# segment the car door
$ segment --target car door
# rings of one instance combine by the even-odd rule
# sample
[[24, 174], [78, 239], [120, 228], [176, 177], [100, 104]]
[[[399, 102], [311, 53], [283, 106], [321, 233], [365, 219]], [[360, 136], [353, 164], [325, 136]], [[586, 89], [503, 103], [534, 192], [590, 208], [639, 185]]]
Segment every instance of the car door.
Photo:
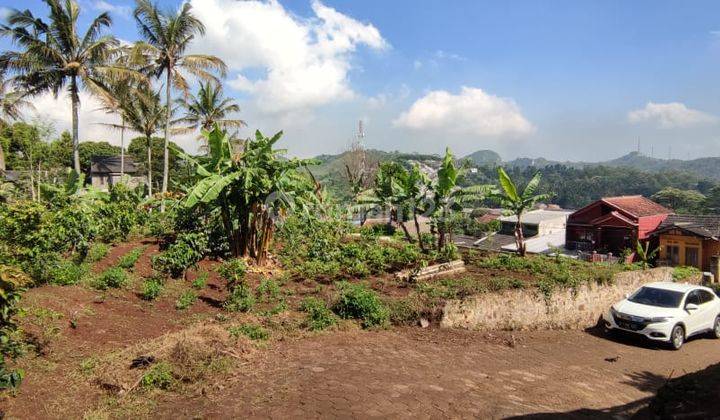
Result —
[[704, 289], [699, 289], [698, 291], [700, 303], [700, 308], [701, 324], [700, 329], [711, 329], [713, 326], [715, 318], [717, 315], [717, 304], [715, 301], [716, 298], [714, 294]]
[[699, 291], [698, 289], [693, 289], [687, 294], [684, 306], [686, 309], [688, 304], [692, 304], [697, 305], [698, 308], [694, 310], [686, 310], [687, 316], [685, 320], [686, 332], [687, 336], [691, 335], [702, 329], [703, 319]]

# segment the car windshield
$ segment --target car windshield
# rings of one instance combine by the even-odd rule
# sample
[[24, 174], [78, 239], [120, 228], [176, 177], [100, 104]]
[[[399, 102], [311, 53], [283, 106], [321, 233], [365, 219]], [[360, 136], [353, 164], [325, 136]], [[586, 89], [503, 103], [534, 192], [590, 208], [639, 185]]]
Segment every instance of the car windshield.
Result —
[[683, 297], [683, 293], [681, 292], [649, 287], [642, 287], [629, 297], [628, 300], [635, 303], [653, 306], [669, 308], [678, 308]]

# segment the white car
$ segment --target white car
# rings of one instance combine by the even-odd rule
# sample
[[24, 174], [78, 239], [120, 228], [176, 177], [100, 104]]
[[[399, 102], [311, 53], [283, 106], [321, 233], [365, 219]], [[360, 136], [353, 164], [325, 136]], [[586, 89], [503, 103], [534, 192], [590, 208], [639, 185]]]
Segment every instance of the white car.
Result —
[[716, 338], [720, 338], [720, 299], [710, 288], [684, 283], [658, 282], [644, 285], [623, 300], [613, 305], [603, 317], [605, 325], [609, 330], [621, 330], [643, 335], [651, 340], [667, 342], [676, 350], [680, 348], [688, 337], [698, 334], [709, 332]]

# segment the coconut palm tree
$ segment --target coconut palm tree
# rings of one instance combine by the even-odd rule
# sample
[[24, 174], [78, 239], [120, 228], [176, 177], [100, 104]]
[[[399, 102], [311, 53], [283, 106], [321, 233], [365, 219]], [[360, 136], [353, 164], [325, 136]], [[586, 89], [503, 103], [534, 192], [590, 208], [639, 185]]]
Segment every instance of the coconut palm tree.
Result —
[[540, 201], [546, 200], [550, 198], [551, 194], [535, 194], [539, 186], [541, 178], [540, 172], [536, 173], [525, 187], [522, 193], [503, 168], [498, 168], [498, 173], [501, 190], [491, 195], [490, 198], [500, 203], [502, 207], [510, 212], [517, 218], [514, 230], [517, 251], [520, 256], [525, 256], [526, 251], [522, 226], [522, 217], [527, 210], [531, 209]]
[[136, 0], [136, 7], [134, 11], [134, 16], [144, 42], [137, 42], [135, 49], [135, 57], [149, 59], [153, 65], [151, 74], [158, 78], [165, 77], [165, 109], [167, 114], [165, 119], [164, 152], [162, 192], [167, 192], [169, 167], [169, 152], [168, 148], [170, 131], [171, 93], [173, 86], [186, 94], [190, 88], [183, 74], [184, 71], [204, 80], [218, 80], [212, 73], [217, 72], [223, 77], [226, 71], [226, 65], [220, 58], [211, 55], [195, 54], [186, 54], [186, 51], [196, 35], [204, 35], [205, 29], [203, 23], [194, 16], [189, 3], [185, 2], [176, 13], [169, 13], [160, 11], [157, 5], [148, 0]]
[[[4, 77], [4, 74], [0, 74], [0, 123], [8, 124], [8, 120], [22, 120], [21, 109], [24, 108], [34, 108], [31, 102], [26, 99], [26, 94], [23, 93], [17, 90], [11, 90], [10, 81]], [[6, 170], [5, 163], [4, 153], [1, 143], [0, 146], [0, 171]]]
[[146, 83], [140, 83], [137, 87], [131, 87], [133, 93], [127, 97], [128, 101], [122, 99], [116, 102], [117, 111], [121, 116], [122, 124], [104, 124], [119, 130], [123, 130], [127, 128], [140, 134], [147, 140], [147, 174], [148, 196], [152, 196], [152, 137], [161, 130], [165, 123], [167, 115], [165, 107], [161, 104], [160, 93], [153, 91]]
[[72, 108], [72, 131], [74, 170], [80, 171], [78, 124], [79, 120], [80, 92], [83, 87], [92, 93], [100, 92], [103, 88], [103, 80], [108, 77], [142, 77], [137, 73], [113, 61], [118, 53], [118, 39], [104, 32], [111, 26], [112, 21], [108, 13], [102, 13], [94, 18], [83, 35], [78, 32], [79, 4], [74, 0], [42, 0], [50, 8], [47, 22], [33, 15], [29, 10], [23, 11], [13, 10], [7, 20], [8, 24], [0, 26], [0, 34], [11, 38], [12, 42], [21, 47], [21, 51], [8, 51], [0, 55], [0, 69], [6, 69], [16, 74], [15, 81], [18, 85], [32, 95], [48, 92], [52, 92], [56, 98], [63, 88], [67, 88]]
[[173, 122], [184, 125], [173, 130], [176, 132], [188, 132], [200, 129], [210, 131], [216, 122], [221, 129], [239, 128], [246, 125], [244, 121], [239, 119], [230, 119], [226, 117], [231, 113], [239, 112], [240, 108], [235, 101], [231, 98], [224, 97], [221, 84], [209, 81], [200, 84], [197, 95], [190, 94], [187, 98], [181, 98], [176, 101], [177, 105], [184, 110], [184, 115]]
[[103, 93], [99, 98], [102, 104], [101, 110], [109, 114], [115, 114], [121, 117], [121, 122], [119, 126], [121, 143], [120, 147], [121, 167], [121, 179], [124, 174], [125, 149], [124, 138], [126, 128], [130, 128], [125, 123], [124, 113], [121, 108], [121, 105], [134, 101], [133, 95], [135, 92], [132, 82], [127, 79], [121, 79], [117, 81], [108, 82], [106, 88]]

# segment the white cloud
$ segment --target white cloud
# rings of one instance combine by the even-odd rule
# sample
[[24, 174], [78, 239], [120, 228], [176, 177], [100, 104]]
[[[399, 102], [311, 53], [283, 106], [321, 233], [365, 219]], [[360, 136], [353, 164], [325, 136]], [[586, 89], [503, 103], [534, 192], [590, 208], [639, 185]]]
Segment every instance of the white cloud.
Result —
[[92, 2], [93, 9], [102, 12], [108, 12], [112, 14], [115, 14], [124, 18], [129, 19], [131, 15], [132, 10], [130, 6], [117, 5], [109, 2], [105, 0], [96, 0]]
[[[119, 146], [121, 137], [119, 131], [105, 125], [102, 123], [120, 124], [120, 118], [114, 114], [108, 114], [100, 109], [102, 105], [97, 98], [81, 91], [80, 96], [81, 105], [79, 111], [79, 135], [80, 141], [107, 141], [112, 144]], [[57, 135], [66, 130], [71, 132], [72, 126], [71, 104], [67, 95], [59, 95], [56, 99], [50, 92], [31, 98], [35, 110], [28, 110], [24, 112], [26, 120], [39, 119], [54, 126]], [[196, 152], [198, 144], [194, 139], [195, 134], [182, 135], [184, 136], [173, 135], [172, 140], [189, 152]], [[129, 145], [131, 139], [141, 135], [129, 130], [125, 132], [125, 148]], [[156, 135], [162, 136], [162, 131]]]
[[[233, 88], [251, 94], [260, 110], [267, 113], [283, 113], [308, 109], [338, 101], [353, 99], [356, 95], [348, 82], [348, 74], [352, 68], [351, 57], [358, 47], [364, 45], [376, 50], [388, 49], [388, 44], [373, 25], [360, 22], [329, 7], [316, 0], [311, 3], [314, 16], [306, 19], [298, 17], [285, 9], [278, 1], [190, 0], [196, 15], [206, 25], [206, 36], [194, 44], [194, 51], [217, 55], [225, 60], [231, 71], [239, 73], [229, 83]], [[262, 75], [258, 77], [252, 77], [258, 69]]]
[[442, 90], [432, 91], [414, 102], [410, 108], [393, 121], [394, 126], [408, 128], [414, 130], [441, 130], [459, 134], [466, 134], [480, 136], [514, 136], [530, 134], [536, 129], [522, 114], [518, 106], [512, 99], [504, 98], [489, 94], [478, 88], [462, 87], [460, 94], [455, 94]]
[[658, 103], [648, 102], [644, 108], [631, 111], [628, 114], [628, 121], [632, 123], [652, 123], [656, 124], [658, 128], [667, 129], [697, 125], [707, 124], [717, 122], [717, 117], [698, 110], [691, 109], [682, 103], [677, 102], [665, 103]]
[[4, 6], [0, 6], [0, 21], [2, 21], [4, 22], [10, 15], [12, 13], [12, 9], [9, 8]]

